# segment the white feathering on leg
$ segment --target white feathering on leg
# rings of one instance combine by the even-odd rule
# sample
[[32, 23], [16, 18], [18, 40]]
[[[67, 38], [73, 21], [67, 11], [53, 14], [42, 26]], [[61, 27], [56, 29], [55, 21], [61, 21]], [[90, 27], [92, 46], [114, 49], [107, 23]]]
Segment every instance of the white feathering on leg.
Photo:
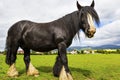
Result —
[[61, 70], [59, 80], [68, 80], [67, 75], [65, 71], [64, 65]]
[[14, 63], [13, 63], [8, 70], [7, 75], [10, 77], [17, 77], [19, 75]]
[[60, 73], [59, 80], [73, 80], [72, 76], [68, 73], [66, 73], [64, 66], [63, 66]]
[[29, 62], [29, 67], [27, 73], [27, 75], [34, 75], [35, 77], [39, 76], [39, 71], [30, 63]]
[[73, 79], [70, 73], [67, 73], [68, 79], [69, 80], [73, 80]]

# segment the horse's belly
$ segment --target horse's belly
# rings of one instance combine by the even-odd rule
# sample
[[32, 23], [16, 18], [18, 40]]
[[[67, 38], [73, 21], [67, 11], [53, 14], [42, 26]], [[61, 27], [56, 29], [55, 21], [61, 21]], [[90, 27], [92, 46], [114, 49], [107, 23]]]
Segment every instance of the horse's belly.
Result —
[[38, 48], [31, 49], [33, 50], [41, 52], [46, 52], [56, 49], [55, 47], [42, 47]]
[[57, 47], [54, 43], [55, 42], [49, 41], [50, 42], [43, 40], [45, 41], [39, 41], [41, 42], [37, 41], [39, 42], [35, 41], [34, 41], [31, 43], [26, 44], [29, 45], [29, 48], [36, 51], [45, 52], [58, 48]]

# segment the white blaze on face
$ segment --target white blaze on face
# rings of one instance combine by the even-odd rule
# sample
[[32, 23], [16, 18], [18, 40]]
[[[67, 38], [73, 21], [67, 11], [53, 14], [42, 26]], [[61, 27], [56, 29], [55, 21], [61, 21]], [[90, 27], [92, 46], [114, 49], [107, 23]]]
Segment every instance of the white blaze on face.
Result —
[[91, 15], [88, 13], [87, 16], [88, 23], [90, 27], [90, 30], [88, 31], [95, 31], [94, 23]]

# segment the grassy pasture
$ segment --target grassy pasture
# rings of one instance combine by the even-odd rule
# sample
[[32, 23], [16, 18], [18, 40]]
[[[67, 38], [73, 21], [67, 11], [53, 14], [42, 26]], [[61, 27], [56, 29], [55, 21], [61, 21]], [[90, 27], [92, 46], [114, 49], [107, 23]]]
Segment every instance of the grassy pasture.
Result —
[[[73, 76], [74, 80], [120, 80], [120, 54], [86, 54], [82, 55], [68, 55], [69, 62], [69, 66]], [[17, 70], [19, 71], [20, 76], [17, 78], [10, 78], [6, 76], [6, 73], [8, 69], [8, 65], [5, 64], [5, 57], [4, 55], [0, 55], [0, 80], [58, 80], [58, 78], [54, 77], [52, 73], [52, 68], [54, 64], [56, 56], [57, 55], [31, 55], [31, 61], [34, 66], [39, 70], [40, 74], [40, 76], [39, 77], [27, 76], [26, 75], [25, 70], [25, 66], [23, 60], [23, 55], [18, 55], [16, 63]]]

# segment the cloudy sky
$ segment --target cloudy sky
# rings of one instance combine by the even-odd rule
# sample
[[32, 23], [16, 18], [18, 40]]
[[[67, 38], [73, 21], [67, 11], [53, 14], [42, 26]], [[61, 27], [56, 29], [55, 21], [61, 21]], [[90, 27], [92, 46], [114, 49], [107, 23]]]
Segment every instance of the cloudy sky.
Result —
[[[4, 50], [5, 46], [5, 41], [7, 33], [7, 31], [10, 27], [13, 24], [18, 21], [23, 20], [29, 20], [37, 22], [47, 22], [52, 21], [61, 17], [76, 10], [77, 10], [76, 5], [76, 0], [0, 0], [0, 50]], [[120, 6], [120, 0], [95, 0], [95, 8], [99, 15], [100, 16], [101, 24], [99, 28], [97, 28], [97, 31], [94, 37], [95, 38], [90, 39], [86, 38], [82, 32], [81, 33], [81, 38], [80, 42], [78, 41], [73, 41], [72, 47], [73, 46], [96, 46], [105, 45], [109, 44], [120, 45], [120, 9], [119, 4]], [[87, 4], [87, 6], [91, 4], [92, 0], [78, 0], [81, 5], [86, 6]]]

